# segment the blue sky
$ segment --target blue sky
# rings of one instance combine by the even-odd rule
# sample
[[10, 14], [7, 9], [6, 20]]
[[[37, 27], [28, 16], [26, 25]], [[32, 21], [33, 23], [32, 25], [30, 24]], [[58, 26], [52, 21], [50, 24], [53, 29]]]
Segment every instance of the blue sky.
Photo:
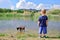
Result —
[[60, 4], [60, 0], [26, 0], [29, 1], [33, 2], [37, 4], [41, 3], [48, 4]]
[[50, 7], [55, 8], [60, 8], [60, 0], [0, 0], [0, 8], [5, 8], [18, 9], [35, 9], [48, 8], [52, 8]]

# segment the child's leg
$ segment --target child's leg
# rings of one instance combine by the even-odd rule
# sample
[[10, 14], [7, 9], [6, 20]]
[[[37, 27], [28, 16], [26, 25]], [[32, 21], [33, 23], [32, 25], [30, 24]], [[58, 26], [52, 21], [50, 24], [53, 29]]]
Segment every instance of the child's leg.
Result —
[[43, 27], [43, 36], [46, 36], [47, 32], [47, 27]]
[[42, 33], [43, 29], [41, 26], [39, 29], [39, 36], [42, 37]]

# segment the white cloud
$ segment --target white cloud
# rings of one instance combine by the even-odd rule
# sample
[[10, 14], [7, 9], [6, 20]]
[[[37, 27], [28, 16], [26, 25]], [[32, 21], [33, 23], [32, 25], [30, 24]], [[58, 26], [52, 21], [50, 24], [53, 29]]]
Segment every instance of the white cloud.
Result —
[[14, 10], [14, 6], [11, 6], [11, 9]]
[[46, 8], [45, 7], [44, 4], [40, 3], [42, 4], [39, 4], [36, 8], [37, 10], [42, 9]]
[[60, 9], [60, 5], [58, 5], [54, 4], [54, 6], [53, 4], [51, 8], [56, 9]]
[[60, 5], [56, 5], [56, 4], [48, 6], [50, 4], [44, 4], [42, 3], [38, 4], [38, 5], [32, 2], [26, 2], [26, 0], [18, 0], [20, 1], [16, 3], [16, 6], [14, 6], [11, 0], [0, 0], [0, 5], [2, 7], [1, 5], [4, 4], [2, 5], [7, 4], [6, 8], [14, 9], [16, 7], [18, 9], [37, 9], [38, 10], [47, 8], [48, 9], [52, 8], [56, 9], [60, 9]]
[[37, 4], [35, 4], [31, 2], [26, 2], [26, 0], [18, 0], [20, 1], [16, 4], [16, 8], [21, 9], [34, 9], [36, 5]]
[[46, 5], [41, 3], [38, 5], [32, 2], [26, 2], [26, 0], [19, 0], [18, 4], [17, 2], [16, 4], [16, 8], [21, 9], [38, 9], [36, 10], [47, 8], [44, 6]]
[[22, 8], [20, 9], [25, 8], [26, 4], [25, 0], [18, 0], [20, 1], [16, 4], [16, 8]]
[[35, 9], [36, 8], [36, 4], [32, 3], [33, 2], [28, 2], [27, 4], [27, 8], [30, 9]]

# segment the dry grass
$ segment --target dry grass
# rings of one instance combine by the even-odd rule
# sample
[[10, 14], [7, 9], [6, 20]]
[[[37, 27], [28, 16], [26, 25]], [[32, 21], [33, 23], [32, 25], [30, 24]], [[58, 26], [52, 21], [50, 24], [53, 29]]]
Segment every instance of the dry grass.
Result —
[[[20, 33], [20, 32], [17, 32], [17, 33], [7, 33], [7, 34], [4, 34], [2, 33], [0, 34], [1, 36], [0, 36], [0, 40], [60, 40], [60, 37], [56, 37], [54, 38], [54, 37], [49, 37], [49, 38], [40, 38], [38, 37], [38, 34], [35, 33], [35, 34], [34, 33]], [[2, 34], [2, 35], [1, 34]]]

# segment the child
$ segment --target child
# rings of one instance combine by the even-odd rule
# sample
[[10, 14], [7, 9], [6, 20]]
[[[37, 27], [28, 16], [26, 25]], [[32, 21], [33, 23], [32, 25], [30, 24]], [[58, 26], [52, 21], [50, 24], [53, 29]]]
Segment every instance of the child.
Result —
[[43, 37], [46, 37], [47, 31], [48, 19], [47, 15], [46, 14], [46, 10], [44, 9], [42, 10], [41, 11], [41, 15], [38, 20], [39, 30], [39, 35], [41, 38], [43, 33]]

